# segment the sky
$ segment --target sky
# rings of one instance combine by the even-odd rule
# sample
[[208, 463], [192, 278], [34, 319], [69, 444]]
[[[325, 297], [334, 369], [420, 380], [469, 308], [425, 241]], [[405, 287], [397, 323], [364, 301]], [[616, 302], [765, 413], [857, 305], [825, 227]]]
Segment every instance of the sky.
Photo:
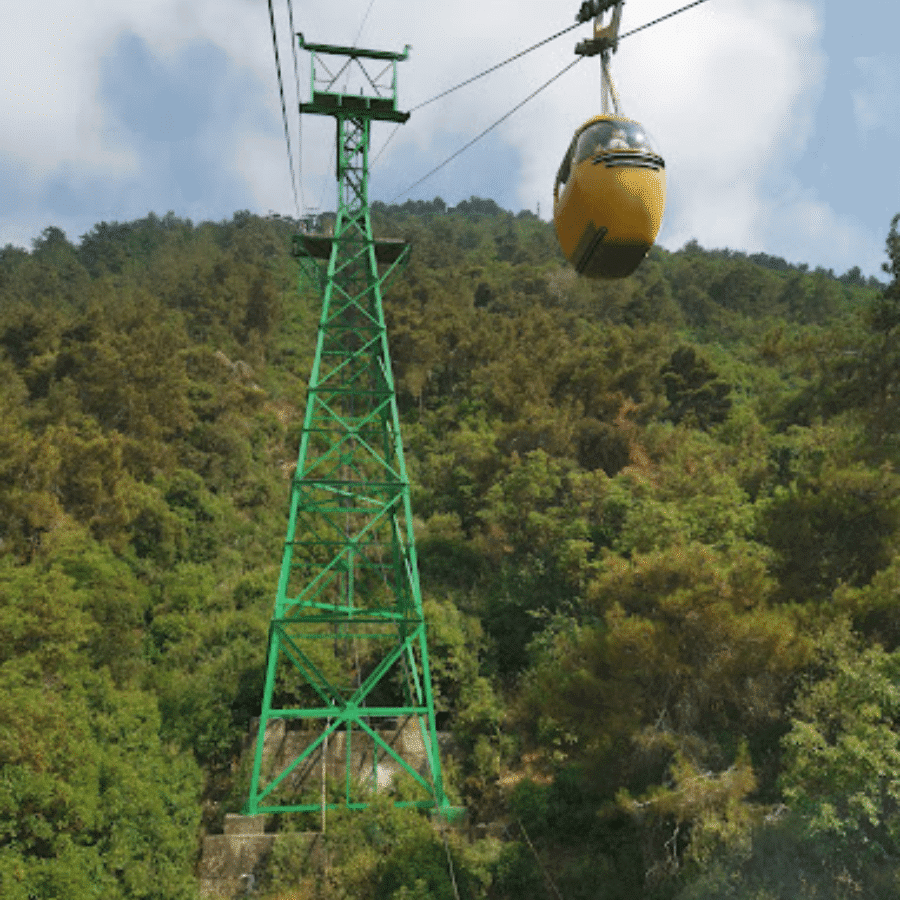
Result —
[[[61, 227], [75, 243], [98, 222], [125, 221], [168, 212], [197, 221], [227, 219], [240, 209], [293, 216], [336, 208], [333, 118], [296, 115], [298, 98], [309, 99], [309, 53], [299, 49], [296, 78], [286, 0], [273, 0], [297, 188], [294, 199], [266, 0], [46, 0], [34, 9], [18, 3], [5, 13], [0, 44], [0, 243], [29, 247], [47, 226]], [[611, 66], [624, 114], [645, 124], [666, 161], [668, 200], [658, 243], [673, 251], [695, 238], [702, 246], [768, 253], [840, 274], [855, 266], [883, 280], [887, 229], [900, 207], [900, 59], [900, 5], [876, 0], [710, 0], [622, 40]], [[587, 23], [470, 85], [414, 111], [405, 126], [373, 123], [373, 157], [369, 199], [389, 202], [440, 197], [451, 206], [472, 196], [491, 198], [513, 213], [526, 208], [550, 220], [554, 174], [576, 127], [600, 110], [599, 61], [585, 58], [437, 173], [408, 189], [575, 59], [574, 44], [591, 33]], [[294, 26], [309, 42], [411, 52], [397, 67], [399, 108], [408, 111], [448, 88], [573, 24], [580, 0], [464, 0], [429, 4], [407, 0], [293, 0]], [[622, 34], [682, 6], [688, 0], [626, 0]], [[359, 82], [351, 75], [346, 88], [355, 92]]]

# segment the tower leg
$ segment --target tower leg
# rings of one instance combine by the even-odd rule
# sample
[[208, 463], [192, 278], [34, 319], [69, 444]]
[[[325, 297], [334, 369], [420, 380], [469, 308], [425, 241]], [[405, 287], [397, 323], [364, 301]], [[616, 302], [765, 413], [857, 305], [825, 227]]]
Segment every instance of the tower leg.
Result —
[[[402, 804], [448, 810], [442, 775], [407, 476], [381, 296], [381, 282], [367, 199], [369, 118], [350, 114], [337, 117], [338, 159], [338, 208], [323, 287], [321, 313], [296, 471], [292, 481], [289, 518], [270, 634], [266, 679], [247, 810], [250, 814], [309, 811], [368, 805], [373, 790], [392, 772]], [[286, 755], [264, 754], [267, 725], [277, 719], [300, 725], [296, 741], [285, 739]], [[305, 776], [335, 769], [339, 760], [343, 770], [339, 788], [326, 797]], [[404, 722], [417, 722], [421, 746], [411, 748]], [[331, 759], [324, 759], [325, 747], [335, 748]]]

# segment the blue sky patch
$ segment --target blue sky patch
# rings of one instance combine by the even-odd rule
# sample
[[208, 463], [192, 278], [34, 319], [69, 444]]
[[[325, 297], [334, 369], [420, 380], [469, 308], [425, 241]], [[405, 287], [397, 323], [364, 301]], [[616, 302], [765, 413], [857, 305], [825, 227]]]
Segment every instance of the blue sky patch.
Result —
[[226, 218], [236, 209], [255, 206], [255, 200], [245, 179], [234, 168], [232, 152], [242, 130], [248, 126], [278, 134], [278, 124], [266, 111], [262, 87], [249, 74], [234, 66], [223, 50], [208, 42], [193, 42], [170, 60], [156, 56], [137, 34], [124, 34], [100, 65], [100, 96], [114, 139], [133, 149], [139, 158], [140, 183], [122, 186], [130, 209], [121, 216], [142, 216], [149, 210], [187, 207], [195, 217]]

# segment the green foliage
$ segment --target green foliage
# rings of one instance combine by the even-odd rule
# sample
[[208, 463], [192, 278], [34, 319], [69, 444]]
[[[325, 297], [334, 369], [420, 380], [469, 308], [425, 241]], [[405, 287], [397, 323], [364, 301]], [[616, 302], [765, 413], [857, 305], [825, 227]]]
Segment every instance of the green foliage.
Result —
[[834, 592], [834, 606], [839, 613], [849, 616], [855, 631], [869, 641], [882, 647], [888, 651], [896, 651], [900, 645], [900, 607], [897, 603], [897, 598], [900, 594], [900, 559], [895, 555], [889, 565], [875, 574], [870, 582], [862, 587], [857, 588], [842, 586]]
[[581, 623], [565, 623], [547, 642], [529, 681], [530, 719], [542, 743], [552, 742], [559, 754], [588, 760], [615, 792], [616, 785], [632, 785], [642, 791], [678, 751], [706, 766], [721, 767], [744, 738], [765, 753], [765, 744], [789, 694], [791, 676], [806, 659], [806, 644], [790, 617], [770, 607], [765, 598], [772, 590], [763, 559], [750, 546], [720, 554], [700, 545], [684, 545], [625, 561], [609, 556], [603, 573], [590, 584]]
[[882, 862], [870, 863], [862, 875], [854, 874], [834, 852], [835, 848], [826, 839], [811, 840], [801, 834], [790, 819], [783, 815], [775, 815], [752, 831], [752, 840], [744, 846], [722, 853], [703, 867], [684, 878], [685, 886], [676, 894], [676, 900], [817, 900], [824, 897], [845, 900], [863, 896], [877, 900], [888, 900], [897, 896], [898, 884], [896, 869]]
[[677, 424], [686, 421], [706, 430], [710, 425], [725, 421], [732, 404], [729, 395], [731, 386], [721, 380], [706, 360], [699, 358], [693, 347], [680, 347], [674, 352], [662, 372], [669, 408], [666, 413], [666, 417]]
[[192, 873], [201, 777], [192, 757], [161, 741], [160, 720], [155, 697], [139, 690], [117, 688], [105, 668], [91, 666], [90, 654], [101, 637], [104, 616], [91, 589], [90, 561], [79, 572], [65, 574], [66, 563], [45, 568], [17, 566], [7, 561], [0, 573], [0, 609], [7, 641], [0, 664], [0, 880], [4, 896], [96, 898], [189, 898], [195, 894]]
[[783, 737], [785, 754], [780, 782], [785, 804], [749, 829], [740, 842], [734, 842], [723, 852], [702, 861], [678, 900], [733, 898], [760, 900], [767, 898], [857, 897], [892, 898], [900, 887], [898, 809], [900, 735], [896, 730], [900, 658], [877, 647], [864, 647], [843, 622], [838, 622], [821, 636], [814, 663], [794, 705], [791, 730]]
[[900, 739], [896, 724], [900, 715], [900, 655], [886, 653], [879, 647], [859, 648], [856, 641], [844, 632], [829, 633], [820, 644], [817, 678], [802, 691], [797, 699], [791, 732], [783, 739], [787, 752], [781, 783], [785, 798], [811, 836], [826, 835], [848, 860], [863, 870], [870, 859], [900, 858]]
[[[457, 741], [449, 790], [464, 800], [473, 828], [499, 818], [504, 839], [447, 837], [462, 896], [599, 898], [897, 896], [894, 656], [900, 644], [897, 594], [900, 239], [895, 218], [887, 237], [889, 284], [790, 265], [780, 257], [688, 246], [673, 254], [656, 247], [632, 278], [608, 284], [580, 280], [563, 262], [551, 225], [474, 197], [450, 209], [439, 199], [372, 208], [379, 233], [409, 236], [415, 246], [411, 263], [389, 288], [385, 308], [411, 478], [439, 720]], [[259, 704], [268, 624], [320, 302], [289, 256], [292, 223], [241, 212], [218, 224], [166, 216], [97, 224], [76, 243], [51, 226], [27, 250], [0, 249], [0, 893], [5, 897], [178, 897], [189, 895], [201, 810], [199, 764], [205, 768], [205, 821], [241, 793], [240, 746]], [[329, 819], [330, 877], [317, 888], [322, 897], [450, 897], [444, 842], [426, 818], [379, 802], [367, 813]], [[304, 865], [300, 838], [283, 843], [273, 863], [272, 892], [293, 890]], [[330, 672], [340, 664], [323, 641], [315, 662]], [[296, 699], [304, 686], [286, 678], [277, 692]], [[850, 637], [821, 639], [844, 616]]]
[[273, 896], [304, 888], [324, 900], [414, 900], [455, 900], [457, 893], [461, 900], [474, 900], [485, 895], [497, 865], [500, 848], [497, 841], [482, 841], [469, 846], [459, 833], [436, 820], [429, 821], [430, 814], [394, 806], [392, 797], [376, 797], [367, 809], [359, 811], [339, 811], [329, 816], [320, 852], [328, 857], [327, 876], [315, 878], [315, 889], [312, 885], [316, 863], [310, 857], [307, 841], [303, 835], [276, 843], [268, 869], [269, 888]]
[[778, 486], [762, 506], [760, 518], [761, 538], [776, 554], [774, 570], [779, 580], [779, 599], [793, 601], [826, 600], [840, 583], [859, 587], [869, 583], [878, 570], [886, 566], [894, 554], [895, 538], [900, 528], [900, 480], [888, 469], [873, 469], [856, 464], [851, 468], [823, 467], [821, 473], [792, 480], [786, 487]]
[[559, 769], [552, 782], [544, 784], [525, 779], [515, 786], [509, 801], [511, 821], [509, 832], [516, 839], [507, 845], [497, 883], [501, 896], [525, 896], [539, 898], [560, 894], [565, 897], [625, 900], [643, 891], [645, 881], [639, 831], [632, 818], [604, 800], [598, 792], [596, 782], [576, 766]]
[[617, 526], [610, 534], [609, 546], [621, 555], [663, 549], [688, 542], [696, 542], [722, 549], [747, 543], [755, 534], [756, 513], [741, 482], [741, 469], [752, 465], [745, 455], [752, 448], [743, 446], [736, 454], [731, 445], [704, 436], [701, 431], [653, 425], [643, 432], [645, 450], [661, 461], [656, 465], [632, 466], [620, 473], [608, 487], [604, 507], [612, 519], [614, 513]]

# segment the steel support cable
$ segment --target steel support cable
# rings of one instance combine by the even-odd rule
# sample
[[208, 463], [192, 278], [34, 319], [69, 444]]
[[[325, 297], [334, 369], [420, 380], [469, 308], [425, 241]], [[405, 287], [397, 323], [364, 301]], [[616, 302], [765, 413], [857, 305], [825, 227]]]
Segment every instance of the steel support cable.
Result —
[[580, 26], [583, 23], [578, 22], [515, 54], [507, 59], [460, 83], [411, 108], [410, 112], [415, 111], [481, 78], [553, 40]]
[[[411, 108], [411, 113], [469, 84], [557, 38], [562, 36], [585, 23], [579, 21], [574, 24], [515, 54], [507, 59]], [[620, 36], [619, 40], [636, 33], [701, 3], [706, 0], [696, 0], [686, 6], [669, 13]]]
[[[295, 87], [298, 106], [300, 101], [300, 85], [296, 35], [293, 17], [292, 0], [287, 0], [290, 33], [295, 79]], [[306, 207], [303, 189], [302, 142], [302, 116], [298, 116], [298, 178], [299, 186], [301, 219]]]
[[580, 62], [584, 58], [579, 56], [512, 108], [506, 113], [474, 138], [429, 172], [393, 198], [390, 203], [407, 194], [420, 184], [429, 178], [499, 125], [564, 74]]
[[[410, 112], [413, 112], [452, 93], [461, 88], [489, 74], [536, 49], [580, 26], [583, 23], [577, 22], [573, 25], [568, 27], [517, 53], [503, 61], [426, 100], [411, 108]], [[400, 128], [398, 123], [394, 128], [385, 143], [377, 153], [372, 162], [372, 168]]]
[[[352, 48], [356, 48], [367, 19], [374, 3], [374, 0], [370, 0], [368, 7], [365, 12], [355, 38], [352, 44]], [[326, 173], [331, 170], [333, 163], [336, 163], [336, 144], [332, 143], [327, 169]], [[319, 203], [317, 209], [322, 209], [324, 202], [324, 196], [327, 189], [327, 181], [323, 181], [322, 191], [319, 198]], [[346, 92], [349, 84], [349, 71], [345, 79], [344, 90]], [[340, 76], [342, 69], [337, 76], [332, 76], [335, 82]], [[349, 66], [350, 62], [349, 59], [345, 66]]]
[[[364, 14], [351, 47], [356, 48], [368, 17], [374, 3], [374, 0], [370, 0], [369, 4]], [[344, 82], [344, 92], [347, 92], [349, 84], [349, 72], [350, 60], [343, 66], [348, 69], [347, 75]], [[337, 77], [339, 77], [341, 73], [339, 72]]]
[[556, 896], [557, 900], [564, 900], [558, 889], [549, 872], [537, 852], [520, 818], [517, 820], [523, 835], [536, 860], [541, 868], [548, 884]]
[[[413, 184], [395, 196], [389, 203], [407, 194], [421, 183], [426, 180], [470, 147], [516, 111], [550, 84], [575, 65], [583, 57], [579, 56], [575, 62], [566, 67], [546, 82], [534, 92], [510, 110], [502, 117], [449, 157], [443, 162]], [[695, 1], [619, 36], [619, 40], [639, 32], [649, 27], [707, 1], [705, 0], [693, 0]], [[468, 83], [480, 76], [475, 76], [467, 82], [461, 83], [458, 87]], [[390, 140], [390, 137], [381, 150], [378, 155], [384, 150]], [[575, 26], [571, 26], [567, 31], [584, 23], [578, 22]], [[416, 109], [432, 101], [424, 101], [426, 102], [412, 109]], [[447, 91], [442, 95], [437, 96], [443, 96], [451, 91]], [[557, 36], [566, 32], [560, 32]], [[498, 68], [500, 64], [493, 68]]]
[[358, 30], [352, 46], [355, 48], [361, 36], [364, 27], [375, 1], [376, 0], [370, 0], [368, 7], [364, 15]]
[[674, 11], [660, 17], [619, 36], [618, 40], [620, 41], [626, 37], [633, 35], [649, 27], [674, 16], [700, 4], [707, 0], [693, 0], [695, 1]]
[[300, 209], [295, 171], [290, 141], [285, 99], [278, 47], [274, 12], [272, 0], [268, 0], [268, 5], [278, 83], [282, 109], [284, 129], [286, 141], [291, 180], [296, 209], [299, 219]]

